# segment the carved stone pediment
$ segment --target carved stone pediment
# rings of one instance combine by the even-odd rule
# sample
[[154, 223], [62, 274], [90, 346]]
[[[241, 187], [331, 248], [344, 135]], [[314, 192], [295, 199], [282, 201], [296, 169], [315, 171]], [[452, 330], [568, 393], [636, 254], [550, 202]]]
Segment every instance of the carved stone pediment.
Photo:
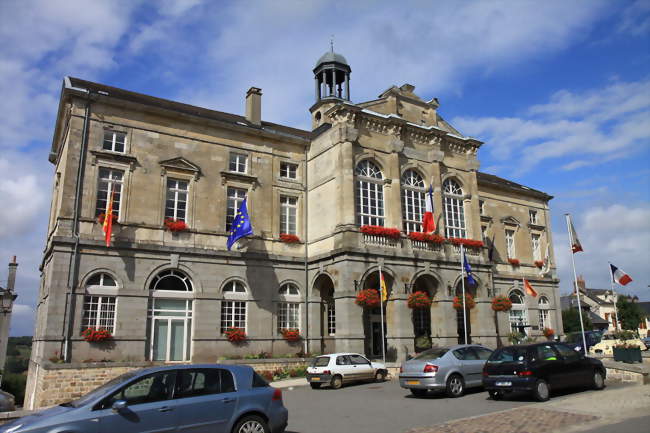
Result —
[[201, 170], [199, 166], [182, 157], [177, 157], [171, 159], [160, 161], [159, 163], [163, 168], [163, 174], [166, 173], [166, 170], [172, 170], [184, 172], [193, 175], [196, 180], [201, 174]]
[[511, 226], [518, 227], [520, 226], [520, 223], [515, 217], [511, 216], [507, 216], [500, 219], [502, 224]]

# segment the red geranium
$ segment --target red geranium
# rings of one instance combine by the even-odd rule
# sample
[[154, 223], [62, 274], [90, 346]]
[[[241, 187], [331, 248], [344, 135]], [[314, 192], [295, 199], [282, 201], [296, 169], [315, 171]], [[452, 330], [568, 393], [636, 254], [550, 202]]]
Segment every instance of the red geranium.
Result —
[[[475, 307], [475, 303], [474, 299], [470, 294], [466, 294], [465, 297], [465, 305], [467, 309], [472, 309]], [[462, 310], [463, 309], [463, 305], [462, 298], [459, 296], [455, 296], [453, 302], [453, 308], [458, 310]]]
[[281, 333], [285, 340], [289, 342], [295, 342], [300, 341], [302, 337], [299, 330], [297, 329], [282, 329]]
[[360, 227], [361, 232], [367, 235], [380, 236], [389, 238], [394, 239], [399, 239], [401, 236], [401, 230], [394, 228], [388, 228], [380, 226], [366, 225]]
[[235, 327], [229, 327], [224, 333], [229, 341], [235, 343], [239, 343], [247, 340], [247, 336], [245, 331], [241, 328]]
[[539, 268], [542, 268], [544, 265], [544, 261], [542, 260], [538, 260], [534, 262], [535, 266]]
[[543, 330], [543, 334], [546, 338], [550, 338], [554, 336], [555, 333], [553, 329], [549, 328], [544, 328]]
[[362, 307], [371, 308], [377, 307], [381, 304], [379, 293], [379, 291], [375, 289], [366, 289], [362, 290], [357, 294], [355, 302], [358, 305]]
[[414, 241], [427, 242], [439, 244], [445, 242], [445, 237], [435, 234], [431, 234], [419, 232], [410, 232], [408, 235], [409, 238]]
[[520, 260], [515, 258], [508, 258], [508, 262], [512, 265], [515, 266], [519, 266], [520, 264]]
[[427, 293], [422, 291], [417, 291], [409, 295], [407, 302], [408, 307], [412, 309], [423, 309], [431, 307], [432, 302]]
[[512, 303], [508, 297], [501, 295], [497, 296], [492, 299], [492, 309], [495, 311], [507, 311], [511, 309], [512, 307]]
[[452, 243], [456, 245], [463, 245], [467, 247], [470, 247], [479, 248], [484, 246], [484, 243], [482, 241], [478, 240], [459, 238], [448, 238], [447, 241]]
[[108, 340], [112, 338], [111, 332], [105, 329], [99, 328], [94, 328], [90, 327], [81, 332], [81, 334], [87, 342], [100, 342]]
[[293, 244], [296, 243], [300, 243], [300, 239], [296, 235], [292, 234], [287, 234], [283, 233], [281, 234], [280, 235], [280, 241], [287, 243]]
[[[106, 216], [104, 212], [103, 212], [99, 214], [97, 218], [97, 222], [102, 225], [104, 224], [105, 218]], [[115, 224], [118, 222], [118, 215], [114, 213], [112, 213], [112, 223]]]
[[179, 232], [187, 230], [188, 228], [185, 222], [184, 221], [170, 218], [166, 218], [164, 222], [166, 229], [172, 232]]

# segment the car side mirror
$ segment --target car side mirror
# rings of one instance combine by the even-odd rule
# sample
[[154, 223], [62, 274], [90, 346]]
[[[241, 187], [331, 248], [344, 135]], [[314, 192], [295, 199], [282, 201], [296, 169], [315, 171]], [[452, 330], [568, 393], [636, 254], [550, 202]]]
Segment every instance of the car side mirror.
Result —
[[112, 406], [112, 410], [115, 412], [119, 412], [127, 408], [127, 402], [124, 400], [118, 400], [114, 402]]

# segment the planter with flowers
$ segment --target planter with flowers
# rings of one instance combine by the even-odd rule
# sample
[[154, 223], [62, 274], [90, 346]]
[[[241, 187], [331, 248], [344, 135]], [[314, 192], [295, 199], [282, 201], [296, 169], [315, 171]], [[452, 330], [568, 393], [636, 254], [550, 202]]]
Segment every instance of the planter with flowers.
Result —
[[626, 342], [617, 344], [613, 347], [613, 351], [614, 361], [624, 362], [626, 363], [643, 362], [641, 353], [640, 346], [634, 344], [624, 343]]
[[508, 297], [503, 295], [498, 295], [493, 298], [491, 302], [492, 306], [493, 311], [509, 311], [512, 307], [512, 303]]
[[93, 343], [102, 342], [112, 339], [112, 335], [110, 331], [100, 328], [94, 328], [90, 327], [86, 329], [81, 333], [85, 341]]
[[541, 269], [544, 265], [544, 261], [542, 260], [537, 260], [533, 262], [536, 267]]
[[283, 337], [286, 341], [291, 343], [301, 341], [302, 337], [299, 330], [297, 329], [282, 329], [281, 333]]
[[383, 237], [396, 240], [401, 238], [401, 230], [394, 228], [388, 228], [380, 226], [365, 225], [360, 228], [361, 232], [366, 235]]
[[479, 240], [468, 239], [460, 238], [448, 238], [447, 241], [453, 244], [458, 246], [462, 245], [466, 247], [473, 248], [480, 248], [484, 246], [484, 245], [483, 241]]
[[173, 232], [171, 233], [176, 233], [186, 231], [188, 228], [187, 224], [184, 221], [170, 218], [166, 218], [164, 222], [164, 225], [167, 230]]
[[555, 333], [556, 332], [552, 329], [547, 327], [545, 327], [542, 332], [544, 336], [545, 337], [550, 340], [554, 337]]
[[233, 343], [242, 343], [247, 340], [247, 336], [245, 330], [241, 328], [235, 327], [230, 327], [226, 329], [224, 334], [228, 340]]
[[300, 243], [300, 239], [296, 235], [292, 234], [287, 234], [284, 233], [280, 234], [280, 241], [289, 244], [296, 244]]
[[[106, 217], [106, 214], [103, 212], [97, 216], [97, 222], [101, 225], [103, 225]], [[118, 222], [118, 215], [117, 215], [114, 213], [111, 214], [112, 218], [112, 224], [117, 224]]]
[[426, 292], [421, 291], [417, 291], [411, 294], [410, 294], [407, 300], [407, 304], [409, 308], [414, 309], [425, 309], [430, 307], [432, 303], [432, 299], [428, 295]]
[[445, 238], [442, 236], [436, 234], [432, 234], [419, 232], [409, 232], [408, 237], [413, 241], [424, 242], [436, 244], [441, 244], [445, 242]]
[[358, 305], [365, 308], [372, 308], [379, 307], [381, 302], [380, 297], [378, 290], [374, 289], [364, 289], [359, 292], [356, 297], [355, 302]]
[[[470, 294], [466, 294], [465, 297], [465, 305], [466, 309], [472, 309], [475, 307], [475, 303], [474, 299]], [[463, 303], [462, 296], [456, 296], [453, 300], [453, 308], [457, 310], [462, 310], [463, 308]]]
[[512, 266], [516, 266], [515, 267], [520, 265], [520, 260], [515, 258], [508, 258], [508, 264], [509, 262]]

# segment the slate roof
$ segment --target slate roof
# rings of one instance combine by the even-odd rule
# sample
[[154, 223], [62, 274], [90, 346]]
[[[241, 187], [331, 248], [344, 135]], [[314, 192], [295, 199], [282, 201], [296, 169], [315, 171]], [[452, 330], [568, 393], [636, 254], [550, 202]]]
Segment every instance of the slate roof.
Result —
[[543, 192], [494, 175], [481, 172], [477, 172], [477, 180], [479, 184], [483, 184], [489, 186], [494, 186], [540, 198], [547, 201], [552, 199], [554, 197]]

